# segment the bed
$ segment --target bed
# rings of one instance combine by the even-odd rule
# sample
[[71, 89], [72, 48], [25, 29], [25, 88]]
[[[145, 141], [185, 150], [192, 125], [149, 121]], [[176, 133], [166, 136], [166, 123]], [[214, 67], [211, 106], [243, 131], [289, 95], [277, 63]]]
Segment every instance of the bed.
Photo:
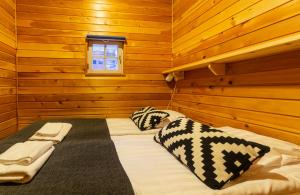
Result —
[[115, 194], [134, 195], [131, 184], [118, 158], [113, 141], [111, 140], [105, 119], [59, 119], [57, 120], [45, 120], [36, 122], [13, 135], [5, 139], [0, 141], [0, 151], [1, 153], [15, 143], [26, 141], [33, 133], [39, 129], [47, 122], [62, 122], [71, 123], [73, 127], [65, 138], [61, 143], [55, 145], [55, 149], [50, 157], [31, 182], [22, 185], [6, 183], [0, 185], [0, 194], [53, 194], [57, 195], [74, 194]]
[[[205, 185], [197, 178], [184, 166], [158, 144], [153, 141], [153, 136], [149, 135], [144, 135], [138, 136], [130, 135], [128, 136], [113, 136], [112, 138], [115, 144], [119, 158], [130, 180], [136, 195], [166, 194], [179, 195], [210, 194], [231, 195], [236, 194], [240, 195], [265, 194], [300, 194], [300, 161], [296, 164], [287, 166], [279, 167], [274, 163], [270, 163], [271, 159], [277, 159], [277, 155], [271, 153], [265, 156], [255, 164], [260, 165], [264, 165], [264, 169], [254, 169], [249, 170], [243, 175], [231, 182], [223, 190], [212, 190]], [[266, 142], [266, 138], [258, 135], [250, 132], [246, 134], [242, 131], [235, 129], [235, 135], [239, 134], [242, 138], [251, 134], [253, 140]], [[269, 138], [268, 142], [275, 141], [272, 145], [279, 145], [285, 149], [299, 148], [298, 146]], [[273, 170], [274, 174], [269, 174], [269, 169]], [[289, 177], [281, 177], [281, 174], [283, 174]], [[275, 173], [281, 173], [279, 176]]]
[[[145, 130], [147, 131], [141, 131], [136, 125], [130, 118], [107, 118], [106, 120], [110, 135], [113, 136], [135, 135], [149, 135], [156, 134], [160, 129], [159, 127], [155, 129]], [[179, 117], [185, 117], [185, 115], [181, 113], [171, 110], [161, 110], [168, 113], [169, 115], [169, 117], [167, 117], [168, 121], [172, 121], [178, 118]], [[164, 125], [159, 125], [162, 126]]]
[[[176, 195], [183, 194], [191, 195], [196, 194], [229, 195], [236, 194], [240, 195], [267, 194], [279, 194], [300, 195], [300, 168], [299, 159], [286, 166], [277, 166], [278, 153], [270, 153], [259, 160], [253, 168], [237, 179], [231, 182], [221, 190], [212, 190], [206, 186], [191, 173], [171, 155], [158, 144], [153, 141], [153, 135], [157, 130], [150, 132], [138, 134], [125, 124], [128, 120], [123, 121], [128, 133], [122, 133], [109, 129], [109, 123], [116, 120], [86, 119], [65, 119], [60, 121], [72, 123], [73, 128], [62, 143], [58, 144], [52, 155], [41, 170], [30, 183], [22, 185], [10, 184], [0, 184], [0, 194], [95, 194], [130, 194], [141, 195], [164, 194]], [[299, 146], [289, 143], [258, 135], [253, 133], [224, 126], [221, 130], [243, 138], [247, 137], [254, 141], [266, 143], [272, 147], [276, 147], [286, 150], [300, 151]], [[38, 121], [15, 135], [1, 141], [0, 147], [2, 152], [14, 143], [25, 140], [47, 121]]]

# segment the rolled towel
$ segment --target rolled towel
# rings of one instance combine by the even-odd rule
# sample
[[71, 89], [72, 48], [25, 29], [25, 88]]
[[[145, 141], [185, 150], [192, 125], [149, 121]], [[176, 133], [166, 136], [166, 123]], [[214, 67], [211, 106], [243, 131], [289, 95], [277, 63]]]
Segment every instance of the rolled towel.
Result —
[[56, 143], [54, 144], [61, 142], [68, 133], [72, 127], [72, 124], [67, 123], [63, 123], [63, 127], [62, 129], [57, 136], [53, 137], [40, 136], [36, 134], [34, 134], [31, 138], [30, 136], [29, 140], [41, 140], [39, 141], [44, 140], [53, 141], [53, 143]]
[[16, 164], [21, 165], [28, 165], [32, 163], [41, 156], [53, 146], [53, 142], [51, 141], [27, 141], [23, 143], [18, 143], [12, 146], [3, 153], [0, 156], [0, 163], [6, 165]]
[[21, 183], [26, 183], [30, 181], [44, 164], [48, 159], [52, 153], [54, 149], [54, 146], [53, 146], [35, 161], [31, 164], [27, 166], [17, 165], [6, 165], [0, 164], [0, 183], [8, 182]]
[[41, 129], [36, 132], [36, 134], [40, 136], [53, 137], [57, 136], [60, 132], [62, 130], [63, 126], [64, 123], [46, 123]]

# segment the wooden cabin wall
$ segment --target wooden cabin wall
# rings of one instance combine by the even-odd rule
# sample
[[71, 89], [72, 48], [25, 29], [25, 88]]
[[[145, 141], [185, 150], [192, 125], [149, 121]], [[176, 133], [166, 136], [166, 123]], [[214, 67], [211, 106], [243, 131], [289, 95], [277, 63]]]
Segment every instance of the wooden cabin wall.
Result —
[[[172, 66], [171, 39], [172, 11], [172, 0], [131, 0], [127, 1], [119, 0], [39, 0], [17, 0], [18, 60], [18, 75], [19, 123], [21, 127], [39, 118], [52, 117], [123, 117], [127, 116], [139, 107], [149, 105], [164, 108], [170, 99], [170, 89], [167, 85], [161, 73], [163, 70]], [[118, 35], [127, 37], [124, 69], [126, 75], [122, 77], [85, 77], [86, 59], [86, 47], [85, 38], [86, 34], [107, 35]]]
[[16, 46], [15, 13], [15, 0], [1, 0], [0, 5], [0, 138], [3, 138], [17, 130], [17, 114], [16, 107], [17, 103], [16, 90]]
[[[226, 76], [214, 76], [206, 69], [186, 72], [185, 79], [177, 83], [177, 91], [172, 102], [173, 107], [200, 121], [217, 126], [224, 126], [228, 125], [291, 141], [300, 144], [300, 52], [296, 51], [278, 55], [228, 64]], [[299, 32], [300, 10], [300, 0], [282, 0], [278, 1], [268, 0], [201, 0], [196, 1], [180, 0], [175, 0], [173, 8], [174, 15], [173, 34], [174, 67], [181, 65], [264, 41], [294, 33]]]

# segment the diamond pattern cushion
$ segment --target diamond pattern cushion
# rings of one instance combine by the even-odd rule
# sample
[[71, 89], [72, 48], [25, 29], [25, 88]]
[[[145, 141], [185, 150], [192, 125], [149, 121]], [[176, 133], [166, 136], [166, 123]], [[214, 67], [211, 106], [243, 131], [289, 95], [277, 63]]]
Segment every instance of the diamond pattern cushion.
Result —
[[149, 107], [145, 107], [138, 110], [134, 112], [130, 118], [131, 118], [136, 125], [137, 123], [138, 125], [139, 121], [144, 114], [149, 111], [154, 110], [156, 109], [153, 107], [147, 106]]
[[165, 119], [170, 115], [166, 112], [157, 110], [155, 108], [151, 107], [145, 107], [140, 110], [133, 113], [131, 117], [131, 118], [136, 125], [137, 125], [140, 130], [145, 131], [143, 130], [153, 129], [157, 126]]
[[155, 136], [154, 140], [162, 145], [182, 163], [188, 167], [197, 177], [209, 187], [213, 189], [219, 189], [231, 180], [239, 176], [248, 169], [254, 161], [270, 151], [269, 147], [232, 136], [221, 131], [199, 123], [187, 118], [179, 118], [160, 130]]

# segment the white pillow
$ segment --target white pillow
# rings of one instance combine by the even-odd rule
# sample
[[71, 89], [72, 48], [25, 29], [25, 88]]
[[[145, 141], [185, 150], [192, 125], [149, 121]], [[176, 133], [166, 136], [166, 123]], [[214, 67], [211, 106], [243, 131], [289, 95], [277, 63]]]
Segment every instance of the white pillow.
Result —
[[179, 117], [187, 117], [185, 115], [176, 111], [170, 110], [161, 110], [165, 112], [166, 112], [171, 116], [167, 117], [170, 121], [171, 122], [175, 120]]
[[264, 165], [266, 165], [273, 160], [277, 158], [278, 162], [281, 166], [283, 166], [296, 163], [300, 164], [300, 148], [297, 144], [292, 143], [266, 136], [257, 134], [256, 133], [241, 129], [240, 129], [227, 126], [218, 128], [216, 128], [230, 134], [231, 134], [241, 138], [247, 139], [250, 141], [256, 142], [261, 144], [265, 144], [271, 148], [271, 152], [260, 160], [260, 161], [257, 162], [260, 163]]
[[293, 143], [288, 142], [274, 138], [262, 135], [249, 131], [241, 129], [231, 127], [227, 126], [222, 127], [216, 128], [225, 132], [242, 138], [247, 139], [250, 141], [257, 142], [262, 144], [267, 145], [272, 148], [276, 148], [293, 151], [294, 149], [299, 150], [300, 150], [300, 147], [297, 145]]

